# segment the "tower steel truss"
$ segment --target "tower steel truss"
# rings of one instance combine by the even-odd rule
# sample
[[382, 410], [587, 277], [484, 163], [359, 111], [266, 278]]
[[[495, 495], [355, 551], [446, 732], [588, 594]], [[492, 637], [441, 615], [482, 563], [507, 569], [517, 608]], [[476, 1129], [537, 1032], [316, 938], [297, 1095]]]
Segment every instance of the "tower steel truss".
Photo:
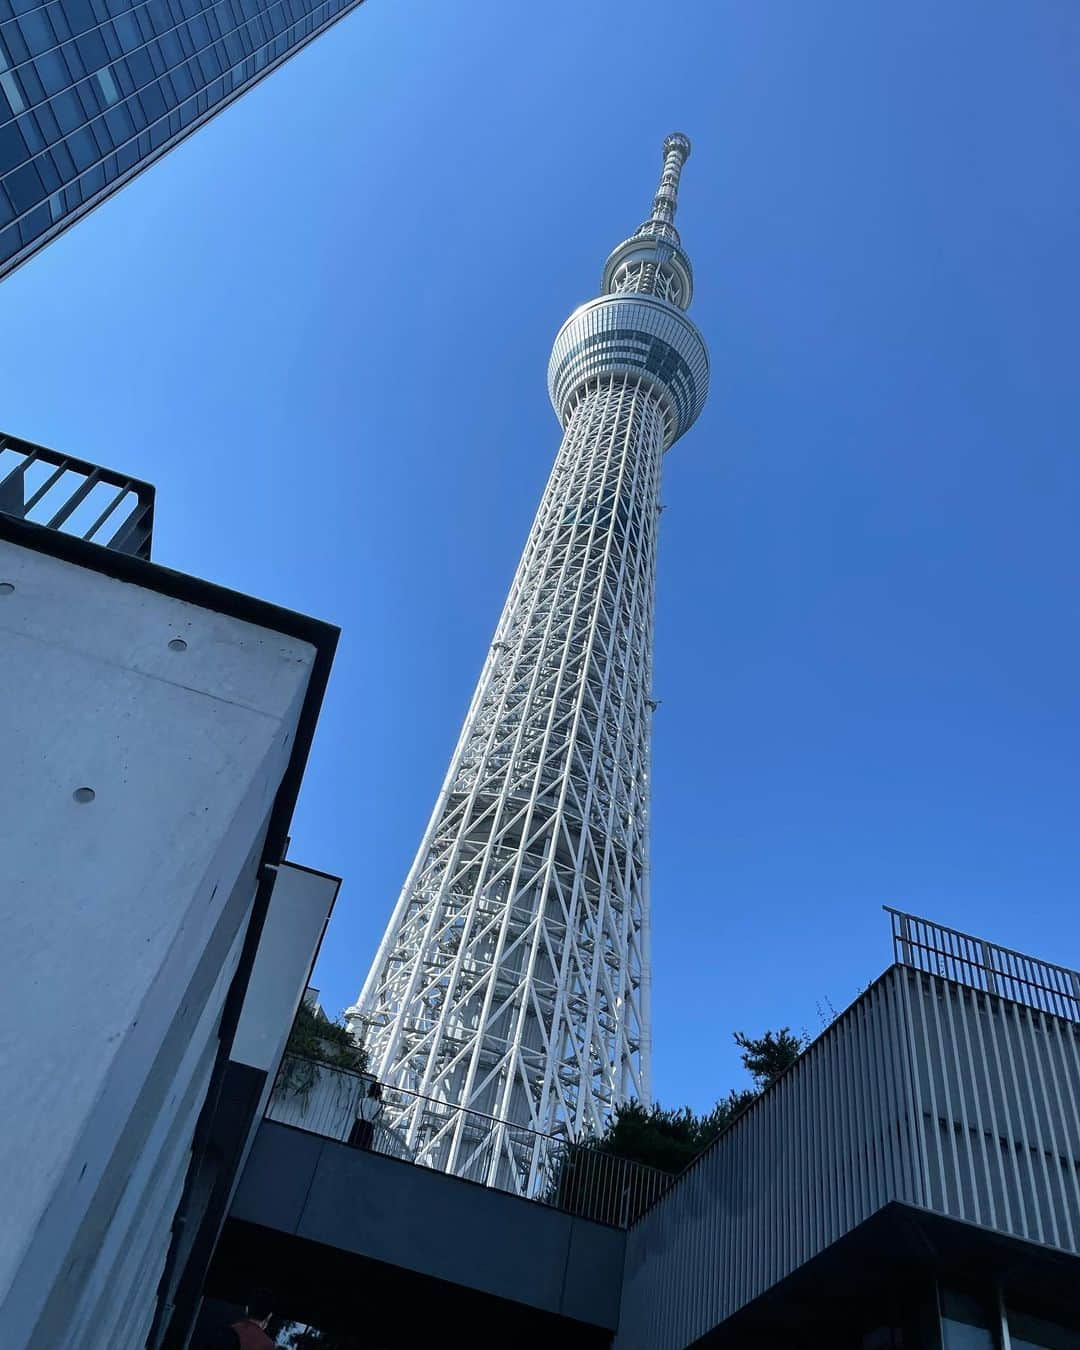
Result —
[[679, 177], [691, 146], [678, 133], [666, 139], [662, 174], [650, 219], [609, 255], [599, 297], [576, 310], [557, 335], [549, 367], [549, 392], [564, 435], [436, 806], [349, 1023], [371, 1050], [373, 1071], [384, 1081], [468, 1110], [428, 1119], [420, 1105], [397, 1122], [422, 1162], [476, 1176], [478, 1158], [492, 1181], [526, 1175], [534, 1164], [505, 1148], [498, 1124], [475, 1126], [485, 1116], [576, 1139], [602, 1127], [615, 1105], [631, 1097], [650, 1099], [648, 830], [651, 675], [658, 495], [663, 454], [700, 414], [709, 382], [703, 339], [684, 313], [692, 294], [692, 272], [674, 225]]

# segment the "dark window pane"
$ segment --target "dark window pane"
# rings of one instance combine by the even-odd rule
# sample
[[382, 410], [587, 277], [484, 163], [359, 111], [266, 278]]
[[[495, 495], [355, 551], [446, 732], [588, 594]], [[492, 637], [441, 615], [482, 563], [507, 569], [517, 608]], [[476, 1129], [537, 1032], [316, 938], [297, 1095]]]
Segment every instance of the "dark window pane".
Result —
[[57, 41], [44, 9], [38, 8], [22, 15], [18, 22], [31, 53], [38, 54], [55, 45]]
[[130, 52], [141, 45], [142, 38], [137, 25], [130, 12], [125, 12], [116, 16], [114, 23], [118, 36], [125, 51]]
[[14, 123], [6, 123], [0, 127], [0, 173], [5, 173], [19, 164], [28, 157], [29, 151], [19, 127]]
[[55, 2], [47, 5], [47, 12], [54, 31], [61, 42], [70, 36], [70, 28], [61, 5]]
[[85, 77], [86, 73], [85, 65], [75, 42], [70, 40], [61, 48], [73, 77], [73, 81], [77, 81]]
[[1010, 1309], [1008, 1316], [1013, 1350], [1080, 1350], [1080, 1334], [1076, 1329]]
[[204, 80], [208, 83], [221, 74], [221, 66], [215, 53], [212, 48], [200, 54], [198, 59], [203, 73]]
[[96, 21], [89, 0], [61, 0], [61, 6], [72, 31], [77, 33], [95, 26]]
[[55, 142], [61, 134], [50, 104], [42, 104], [34, 111], [40, 128], [47, 144]]
[[179, 102], [185, 100], [194, 93], [195, 85], [187, 69], [186, 65], [182, 65], [173, 70], [170, 77]]
[[139, 95], [148, 123], [152, 123], [162, 116], [166, 110], [165, 101], [155, 82], [141, 90]]
[[155, 40], [153, 43], [149, 44], [148, 49], [155, 73], [159, 78], [167, 70], [169, 64], [162, 51], [159, 41]]
[[4, 180], [4, 186], [17, 214], [27, 211], [39, 202], [45, 195], [45, 190], [35, 164], [31, 161], [12, 171]]
[[76, 171], [73, 161], [65, 143], [61, 141], [54, 145], [50, 151], [62, 180], [66, 182], [75, 176]]
[[17, 225], [12, 225], [0, 231], [0, 261], [5, 261], [15, 253], [20, 246], [19, 234]]
[[48, 152], [35, 159], [35, 164], [44, 187], [46, 194], [54, 192], [61, 186], [61, 181]]
[[7, 53], [9, 64], [15, 65], [29, 59], [29, 52], [28, 48], [17, 23], [10, 22], [5, 24], [0, 29], [0, 35], [3, 39], [3, 45]]
[[958, 1290], [944, 1289], [941, 1296], [942, 1306], [941, 1323], [943, 1350], [995, 1350], [996, 1339], [991, 1329], [991, 1316], [989, 1308], [985, 1306], [982, 1300]]
[[135, 85], [128, 66], [126, 60], [119, 60], [109, 67], [122, 97], [129, 97], [135, 90]]
[[17, 124], [21, 131], [26, 144], [31, 154], [35, 154], [44, 148], [44, 141], [40, 133], [36, 120], [31, 113], [19, 118]]
[[140, 88], [150, 82], [154, 77], [153, 67], [149, 57], [145, 50], [137, 50], [129, 53], [127, 58], [129, 67], [135, 82], [136, 88]]
[[105, 175], [103, 165], [97, 164], [81, 177], [80, 183], [83, 193], [84, 199], [88, 199], [103, 187], [105, 182]]
[[27, 64], [20, 68], [19, 75], [26, 97], [26, 102], [29, 106], [44, 100], [45, 94], [33, 64]]
[[167, 66], [171, 68], [180, 63], [184, 55], [179, 39], [173, 31], [162, 36], [160, 40], [161, 50]]
[[73, 91], [68, 90], [59, 94], [51, 101], [50, 106], [62, 133], [66, 134], [72, 131], [84, 121], [84, 116], [82, 108], [77, 97]]
[[76, 39], [76, 45], [88, 71], [96, 70], [108, 62], [108, 54], [106, 50], [104, 41], [99, 31], [95, 29], [85, 33]]
[[98, 99], [95, 85], [89, 80], [82, 80], [75, 88], [76, 93], [83, 108], [85, 121], [91, 119], [98, 113]]
[[44, 232], [51, 224], [51, 213], [46, 203], [33, 211], [20, 222], [20, 236], [24, 244], [28, 244], [40, 234]]
[[66, 143], [77, 168], [81, 171], [89, 167], [99, 156], [98, 149], [93, 137], [88, 128], [84, 127], [72, 133], [67, 139]]
[[72, 81], [66, 64], [59, 51], [54, 50], [43, 54], [37, 58], [36, 65], [40, 77], [47, 94], [52, 95], [57, 93], [70, 85]]
[[120, 144], [134, 134], [135, 128], [126, 104], [122, 104], [109, 110], [105, 115], [105, 121], [111, 136], [115, 144]]

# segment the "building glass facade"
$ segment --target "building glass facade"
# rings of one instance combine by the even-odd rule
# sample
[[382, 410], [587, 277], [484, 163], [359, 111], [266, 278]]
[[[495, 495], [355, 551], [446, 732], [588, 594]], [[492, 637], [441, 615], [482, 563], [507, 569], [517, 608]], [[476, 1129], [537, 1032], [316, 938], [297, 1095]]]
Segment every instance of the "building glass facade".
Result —
[[357, 6], [358, 0], [91, 0], [0, 0], [0, 277], [6, 273], [341, 16]]

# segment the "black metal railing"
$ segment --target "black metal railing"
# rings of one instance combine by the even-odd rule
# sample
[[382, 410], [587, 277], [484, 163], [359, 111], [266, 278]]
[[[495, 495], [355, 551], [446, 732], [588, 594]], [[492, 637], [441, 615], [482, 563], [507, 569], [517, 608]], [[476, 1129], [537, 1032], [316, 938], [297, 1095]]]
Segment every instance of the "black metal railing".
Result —
[[1015, 951], [963, 932], [944, 927], [922, 918], [884, 906], [891, 919], [895, 961], [920, 971], [949, 979], [957, 983], [1080, 1023], [1080, 973]]
[[0, 512], [73, 535], [90, 542], [146, 559], [150, 557], [155, 492], [151, 485], [79, 459], [0, 433]]
[[[382, 1103], [367, 1146], [372, 1151], [444, 1172], [612, 1226], [627, 1228], [676, 1180], [671, 1175], [596, 1148], [401, 1089], [382, 1084]], [[267, 1110], [267, 1118], [329, 1138], [348, 1141], [372, 1079], [367, 1075], [286, 1055]]]

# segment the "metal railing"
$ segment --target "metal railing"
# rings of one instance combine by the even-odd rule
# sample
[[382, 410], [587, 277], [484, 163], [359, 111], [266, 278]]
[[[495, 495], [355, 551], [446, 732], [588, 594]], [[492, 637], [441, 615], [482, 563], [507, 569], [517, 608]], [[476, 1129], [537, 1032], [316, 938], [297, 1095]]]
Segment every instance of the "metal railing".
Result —
[[[370, 1075], [361, 1074], [306, 1057], [285, 1055], [267, 1109], [267, 1118], [288, 1124], [323, 1137], [346, 1142], [360, 1113], [359, 1108], [373, 1080]], [[412, 1154], [403, 1136], [391, 1126], [375, 1120], [369, 1150], [412, 1162]]]
[[925, 919], [884, 906], [891, 919], [895, 961], [920, 971], [949, 979], [957, 983], [1080, 1023], [1080, 973], [1012, 950], [971, 935], [939, 925]]
[[[671, 1175], [596, 1148], [383, 1084], [381, 1108], [368, 1149], [514, 1194], [574, 1215], [621, 1228], [629, 1227], [676, 1179]], [[347, 1142], [372, 1078], [336, 1067], [286, 1055], [267, 1110], [267, 1118], [332, 1139]]]
[[0, 512], [82, 538], [87, 541], [146, 559], [150, 558], [155, 491], [151, 485], [79, 459], [0, 433]]

